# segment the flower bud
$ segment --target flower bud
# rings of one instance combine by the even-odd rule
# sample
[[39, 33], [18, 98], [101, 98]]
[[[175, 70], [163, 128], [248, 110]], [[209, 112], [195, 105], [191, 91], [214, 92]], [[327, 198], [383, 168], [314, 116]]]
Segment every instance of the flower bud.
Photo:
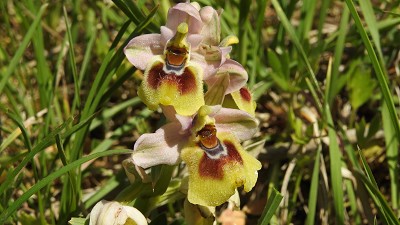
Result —
[[89, 225], [107, 225], [111, 224], [118, 225], [146, 225], [148, 224], [146, 219], [142, 213], [134, 207], [121, 205], [119, 202], [102, 200], [95, 205], [90, 214], [90, 221]]

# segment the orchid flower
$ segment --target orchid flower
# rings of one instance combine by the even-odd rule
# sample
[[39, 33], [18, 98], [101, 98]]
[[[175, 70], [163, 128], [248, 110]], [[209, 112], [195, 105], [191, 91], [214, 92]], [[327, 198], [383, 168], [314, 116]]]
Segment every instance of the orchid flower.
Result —
[[200, 34], [203, 24], [197, 8], [193, 4], [187, 3], [180, 3], [170, 9], [169, 10], [166, 26], [161, 26], [161, 34], [146, 34], [133, 38], [124, 49], [124, 52], [128, 60], [137, 68], [144, 71], [153, 57], [163, 55], [166, 44], [175, 34], [179, 25], [185, 22], [188, 26], [188, 31], [187, 40], [190, 44], [192, 49], [196, 49], [202, 40], [202, 36]]
[[131, 224], [144, 225], [148, 224], [146, 219], [140, 211], [133, 207], [121, 205], [119, 202], [111, 201], [113, 202], [102, 200], [95, 205], [92, 210], [90, 214], [90, 220], [89, 225], [107, 225], [111, 224], [120, 225], [127, 225]]
[[[132, 160], [135, 165], [145, 168], [160, 164], [167, 164], [172, 165], [180, 162], [180, 156], [187, 165], [189, 173], [189, 183], [188, 198], [191, 203], [210, 206], [216, 206], [225, 202], [230, 196], [234, 194], [236, 188], [244, 185], [244, 191], [250, 191], [255, 184], [257, 177], [257, 172], [261, 167], [260, 162], [248, 154], [241, 146], [240, 142], [251, 138], [257, 129], [257, 122], [252, 116], [242, 110], [222, 108], [219, 106], [202, 106], [194, 117], [181, 116], [171, 113], [166, 110], [165, 115], [171, 121], [152, 134], [144, 134], [136, 142], [132, 156]], [[214, 188], [214, 192], [209, 194], [209, 189], [210, 185]]]
[[[258, 175], [257, 170], [261, 169], [261, 163], [245, 151], [241, 145], [238, 136], [229, 131], [219, 130], [216, 126], [216, 119], [210, 116], [212, 109], [206, 106], [200, 109], [192, 128], [192, 134], [188, 143], [183, 149], [181, 153], [181, 158], [187, 165], [189, 173], [189, 178], [188, 199], [190, 203], [211, 206], [217, 206], [223, 203], [231, 197], [235, 192], [236, 188], [243, 185], [246, 192], [250, 191], [254, 186], [257, 180]], [[212, 186], [212, 191], [209, 190]]]
[[225, 95], [238, 90], [245, 85], [248, 76], [242, 65], [227, 57], [231, 49], [229, 45], [235, 42], [231, 36], [220, 42], [220, 15], [216, 10], [209, 6], [201, 8], [197, 3], [180, 3], [169, 10], [166, 26], [161, 27], [161, 34], [146, 34], [133, 38], [123, 50], [128, 60], [137, 68], [144, 71], [144, 79], [138, 93], [141, 98], [150, 109], [154, 110], [160, 105], [172, 105], [180, 115], [193, 115], [204, 102], [202, 79], [208, 86], [212, 95], [213, 88], [224, 76], [228, 76], [227, 84], [221, 94]]
[[207, 6], [200, 9], [199, 12], [204, 25], [201, 33], [203, 37], [203, 41], [200, 43], [199, 48], [192, 53], [192, 59], [202, 65], [202, 68], [205, 68], [204, 79], [208, 86], [211, 87], [220, 80], [223, 76], [228, 75], [228, 83], [224, 91], [224, 95], [231, 93], [244, 86], [248, 79], [248, 75], [245, 69], [237, 62], [229, 58], [229, 54], [232, 49], [231, 45], [240, 42], [236, 36], [231, 35], [225, 38], [221, 41], [220, 15], [222, 10], [219, 12], [209, 6]]

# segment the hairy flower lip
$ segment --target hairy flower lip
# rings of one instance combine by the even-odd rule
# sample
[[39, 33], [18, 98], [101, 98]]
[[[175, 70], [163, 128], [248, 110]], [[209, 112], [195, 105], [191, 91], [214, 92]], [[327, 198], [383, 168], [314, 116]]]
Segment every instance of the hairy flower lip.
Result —
[[[235, 193], [235, 189], [243, 185], [246, 192], [250, 191], [254, 186], [257, 180], [258, 175], [257, 171], [261, 168], [261, 163], [244, 150], [237, 139], [231, 133], [225, 132], [218, 133], [218, 138], [226, 150], [227, 154], [221, 155], [217, 157], [210, 156], [207, 151], [195, 144], [195, 145], [189, 143], [181, 152], [182, 159], [187, 165], [189, 173], [188, 200], [193, 204], [212, 206], [219, 206], [230, 198]], [[213, 187], [213, 191], [210, 193], [210, 187]]]
[[179, 93], [181, 95], [192, 92], [197, 87], [193, 84], [195, 83], [196, 76], [190, 68], [183, 67], [185, 68], [176, 72], [165, 72], [164, 65], [161, 63], [155, 63], [153, 67], [148, 71], [148, 78], [146, 82], [151, 88], [156, 89], [164, 82], [176, 83], [178, 87]]
[[164, 59], [160, 56], [154, 57], [150, 64], [144, 73], [144, 78], [138, 90], [138, 94], [141, 99], [147, 106], [150, 110], [156, 110], [161, 105], [169, 105], [173, 106], [178, 114], [189, 116], [194, 114], [204, 103], [202, 72], [201, 68], [197, 65], [189, 61], [182, 68], [178, 67], [168, 67]]

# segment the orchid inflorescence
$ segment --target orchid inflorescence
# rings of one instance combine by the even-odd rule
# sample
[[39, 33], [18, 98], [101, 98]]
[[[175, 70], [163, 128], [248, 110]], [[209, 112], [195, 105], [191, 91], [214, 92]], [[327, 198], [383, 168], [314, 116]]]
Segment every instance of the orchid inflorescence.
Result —
[[[257, 172], [261, 167], [260, 162], [248, 154], [239, 143], [251, 138], [257, 129], [257, 123], [254, 117], [255, 104], [252, 100], [251, 94], [245, 86], [248, 77], [246, 72], [240, 64], [228, 57], [231, 50], [229, 44], [237, 38], [231, 36], [220, 42], [220, 14], [210, 6], [200, 8], [197, 3], [180, 3], [169, 10], [166, 26], [161, 26], [161, 34], [146, 34], [133, 38], [125, 48], [126, 57], [136, 68], [144, 70], [144, 78], [139, 89], [138, 94], [145, 104], [151, 109], [155, 110], [160, 106], [169, 122], [154, 133], [142, 135], [136, 142], [131, 160], [134, 164], [144, 169], [161, 164], [174, 165], [182, 161], [187, 165], [189, 177], [188, 199], [190, 203], [211, 206], [216, 206], [222, 204], [234, 193], [236, 188], [243, 185], [245, 191], [251, 190], [257, 179]], [[226, 95], [230, 95], [231, 105], [233, 99], [234, 106], [230, 108], [225, 108], [229, 101], [224, 101]], [[203, 85], [207, 87], [208, 92], [204, 93]], [[209, 187], [213, 187], [213, 192], [209, 191]]]
[[248, 76], [243, 66], [230, 58], [231, 44], [239, 42], [235, 36], [229, 36], [221, 41], [220, 12], [209, 6], [201, 8], [198, 3], [180, 3], [169, 10], [166, 25], [161, 27], [160, 34], [146, 34], [133, 38], [123, 50], [127, 58], [137, 69], [144, 71], [143, 80], [138, 90], [139, 97], [152, 111], [161, 108], [168, 122], [154, 133], [142, 134], [135, 144], [133, 153], [126, 164], [131, 164], [142, 171], [157, 165], [176, 165], [183, 162], [188, 172], [188, 182], [187, 199], [190, 203], [205, 206], [218, 206], [227, 201], [235, 192], [237, 188], [243, 186], [246, 192], [250, 191], [255, 185], [258, 175], [257, 171], [261, 169], [261, 163], [243, 149], [240, 143], [253, 137], [259, 124], [255, 118], [255, 103], [250, 92], [246, 87]]

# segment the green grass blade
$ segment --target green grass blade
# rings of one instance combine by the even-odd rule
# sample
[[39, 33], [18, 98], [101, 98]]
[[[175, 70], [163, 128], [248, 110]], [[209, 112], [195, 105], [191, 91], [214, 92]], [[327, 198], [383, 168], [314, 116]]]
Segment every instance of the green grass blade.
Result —
[[314, 21], [314, 17], [316, 9], [316, 5], [317, 1], [315, 0], [305, 0], [304, 2], [303, 0], [302, 14], [305, 14], [304, 19], [300, 20], [299, 31], [300, 42], [307, 41], [308, 41], [308, 36], [311, 29], [312, 25]]
[[341, 173], [342, 160], [341, 159], [342, 155], [340, 150], [336, 132], [329, 106], [326, 102], [325, 104], [325, 114], [328, 125], [329, 147], [330, 164], [331, 176], [331, 182], [332, 188], [335, 213], [337, 224], [344, 224], [344, 210], [343, 189], [342, 185], [343, 183], [343, 179]]
[[[133, 5], [135, 7], [129, 7], [127, 3], [128, 3], [128, 1], [120, 0], [113, 0], [113, 1], [124, 13], [130, 20], [136, 24], [137, 24], [143, 19], [143, 15], [141, 11], [136, 9], [136, 4], [134, 2]], [[136, 10], [138, 11], [138, 14], [135, 13]]]
[[[81, 120], [86, 120], [91, 114], [90, 112], [95, 110], [91, 110], [91, 105], [97, 89], [101, 82], [101, 77], [104, 74], [108, 64], [109, 64], [114, 54], [114, 51], [110, 51], [105, 57], [93, 83], [92, 87], [89, 92], [83, 111], [82, 110]], [[74, 145], [71, 151], [71, 159], [76, 159], [80, 153], [80, 145], [81, 147], [88, 129], [87, 125], [81, 128], [83, 128], [84, 129], [77, 132], [77, 137], [76, 135]], [[88, 125], [89, 125], [91, 121], [88, 121]]]
[[74, 47], [74, 43], [69, 25], [68, 20], [67, 12], [65, 7], [63, 7], [64, 17], [68, 37], [69, 49], [68, 47], [69, 53], [70, 62], [72, 69], [72, 73], [74, 81], [74, 98], [73, 103], [72, 112], [74, 112], [74, 110], [77, 106], [79, 108], [81, 103], [80, 96], [80, 87], [81, 85], [78, 78], [78, 74], [76, 64], [75, 54], [74, 52], [75, 48]]
[[113, 108], [105, 109], [101, 114], [100, 119], [97, 118], [93, 120], [90, 126], [90, 130], [92, 130], [97, 127], [104, 123], [105, 120], [109, 120], [110, 119], [118, 113], [125, 109], [129, 107], [133, 107], [141, 103], [141, 101], [138, 96], [133, 98], [128, 100], [120, 103], [119, 104], [112, 107]]
[[7, 112], [6, 111], [6, 115], [12, 120], [16, 123], [19, 128], [24, 139], [25, 146], [29, 149], [27, 150], [30, 151], [32, 150], [32, 145], [27, 131], [24, 124], [23, 123], [20, 119], [15, 113]]
[[339, 33], [335, 46], [332, 69], [330, 86], [328, 91], [327, 100], [330, 106], [331, 106], [335, 96], [340, 90], [337, 84], [336, 83], [338, 79], [339, 73], [339, 69], [341, 62], [342, 57], [346, 38], [347, 34], [349, 18], [350, 14], [348, 9], [346, 7], [343, 11], [342, 17], [340, 23]]
[[31, 152], [24, 158], [22, 162], [18, 164], [18, 165], [13, 171], [9, 173], [6, 179], [0, 186], [0, 195], [3, 194], [7, 187], [11, 184], [23, 167], [25, 167], [27, 163], [31, 161], [36, 154], [43, 150], [50, 144], [54, 142], [55, 136], [61, 132], [72, 120], [72, 118], [71, 118], [65, 122], [50, 133], [40, 142], [34, 147], [33, 147]]
[[[393, 208], [398, 209], [399, 204], [398, 187], [398, 176], [399, 172], [397, 167], [398, 161], [398, 144], [400, 139], [396, 139], [396, 125], [391, 124], [390, 119], [390, 112], [388, 107], [387, 102], [383, 104], [382, 117], [383, 121], [387, 156], [389, 168], [389, 172], [391, 184], [391, 200]], [[381, 40], [377, 23], [374, 13], [372, 3], [368, 0], [360, 0], [359, 3], [370, 34], [376, 48], [375, 48], [378, 54], [378, 58], [381, 62], [380, 66], [384, 67], [383, 53], [382, 53], [380, 41]]]
[[394, 209], [398, 209], [400, 201], [399, 196], [399, 170], [398, 165], [399, 161], [398, 156], [399, 158], [399, 143], [396, 136], [393, 124], [391, 122], [389, 113], [387, 105], [384, 103], [382, 107], [382, 117], [384, 132], [386, 147], [386, 153], [389, 172], [390, 179], [391, 199], [392, 206]]
[[113, 155], [124, 154], [130, 154], [133, 150], [125, 149], [118, 150], [111, 150], [103, 152], [92, 154], [79, 159], [67, 165], [52, 173], [38, 182], [23, 194], [14, 202], [0, 214], [0, 224], [4, 223], [6, 219], [26, 201], [34, 194], [54, 180], [59, 177], [73, 169], [77, 168], [84, 163], [96, 158]]
[[[141, 23], [147, 19], [147, 16], [145, 16], [137, 5], [137, 3], [133, 1], [125, 0], [113, 0], [113, 1], [124, 13], [131, 21], [137, 25]], [[158, 28], [155, 24], [151, 23], [148, 28], [150, 29], [148, 30], [155, 32], [159, 31], [159, 25]], [[159, 6], [158, 4], [155, 8], [156, 8], [160, 7]]]
[[316, 207], [318, 196], [319, 175], [320, 169], [321, 144], [320, 146], [319, 144], [317, 152], [315, 156], [315, 161], [311, 180], [311, 184], [309, 192], [308, 205], [308, 211], [306, 220], [305, 224], [308, 225], [313, 225], [315, 220], [316, 211]]
[[253, 1], [244, 0], [240, 0], [240, 8], [238, 26], [239, 49], [239, 56], [238, 60], [245, 68], [246, 66], [247, 57], [248, 43], [248, 29], [249, 20], [248, 20], [251, 3]]
[[375, 44], [377, 52], [378, 52], [380, 59], [383, 59], [383, 55], [381, 49], [380, 38], [379, 31], [377, 27], [377, 22], [374, 13], [372, 4], [370, 0], [360, 0], [359, 3], [362, 12], [364, 16], [365, 21], [369, 29], [369, 31], [371, 35], [371, 37]]
[[[35, 33], [32, 38], [32, 42], [35, 56], [35, 59], [37, 63], [37, 72], [34, 76], [37, 78], [38, 86], [40, 97], [40, 103], [42, 108], [47, 107], [50, 93], [52, 93], [51, 86], [50, 86], [52, 78], [49, 65], [48, 64], [45, 57], [46, 53], [43, 31], [41, 26], [38, 26]], [[21, 3], [21, 11], [25, 11], [28, 14], [34, 14], [30, 12], [36, 13], [36, 7], [33, 1], [28, 1]], [[29, 16], [27, 17], [23, 16], [23, 22], [30, 25], [30, 21], [28, 21]], [[39, 135], [44, 135], [48, 134], [46, 129]], [[26, 6], [29, 10], [25, 8]]]
[[391, 93], [389, 87], [388, 87], [386, 71], [382, 69], [382, 66], [376, 54], [372, 44], [367, 35], [365, 28], [364, 28], [359, 15], [352, 0], [345, 0], [348, 7], [355, 22], [357, 29], [359, 32], [366, 48], [376, 74], [380, 88], [382, 94], [385, 102], [386, 102], [392, 123], [395, 129], [396, 136], [399, 142], [400, 140], [400, 125], [399, 120]]
[[[368, 190], [378, 209], [382, 209], [382, 203], [379, 199], [379, 195], [382, 193], [378, 193], [373, 189], [378, 190], [379, 190], [377, 183], [369, 166], [361, 150], [361, 149], [358, 148], [358, 152], [360, 157], [363, 168], [366, 173], [366, 175], [365, 175], [361, 173], [356, 173], [359, 171], [358, 169], [354, 171], [355, 176], [356, 175], [361, 176], [360, 180], [361, 179]], [[379, 210], [378, 210], [387, 224], [390, 224], [388, 220], [389, 220], [385, 211]], [[364, 181], [363, 177], [365, 177], [366, 181]]]
[[329, 13], [329, 7], [331, 3], [331, 1], [329, 0], [326, 0], [322, 1], [319, 9], [318, 22], [318, 40], [319, 40], [321, 45], [325, 44], [324, 43], [323, 33], [323, 28], [326, 21], [327, 14]]
[[325, 109], [324, 113], [326, 119], [328, 132], [329, 142], [330, 169], [331, 177], [331, 182], [332, 188], [335, 213], [336, 221], [339, 224], [344, 224], [344, 208], [343, 195], [344, 197], [343, 188], [343, 179], [341, 173], [342, 159], [341, 161], [342, 156], [337, 139], [337, 135], [333, 121], [330, 109], [328, 102], [328, 98], [331, 87], [332, 69], [332, 60], [329, 60], [326, 78], [326, 82], [325, 101]]
[[265, 206], [263, 211], [262, 215], [258, 221], [258, 224], [261, 225], [268, 225], [272, 217], [275, 213], [280, 204], [281, 200], [282, 202], [283, 196], [274, 188], [273, 188], [271, 193]]
[[400, 222], [397, 218], [385, 199], [385, 198], [380, 191], [372, 181], [365, 175], [360, 171], [359, 170], [355, 170], [354, 172], [353, 170], [354, 175], [362, 181], [365, 186], [369, 189], [370, 193], [371, 196], [377, 206], [378, 212], [379, 210], [386, 220], [386, 224], [393, 225], [399, 225], [400, 223]]
[[91, 17], [95, 17], [94, 13], [91, 12], [93, 11], [88, 11], [92, 13], [89, 14], [91, 19], [87, 26], [91, 28], [87, 37], [89, 40], [86, 47], [84, 56], [80, 70], [78, 78], [79, 78], [79, 84], [81, 85], [83, 81], [83, 79], [85, 75], [91, 59], [92, 57], [92, 52], [96, 38], [97, 38], [97, 29], [94, 28], [96, 23], [96, 21]]
[[70, 137], [70, 136], [78, 131], [90, 123], [98, 114], [99, 113], [95, 113], [91, 115], [91, 116], [75, 125], [67, 130], [66, 131], [63, 135], [62, 133], [62, 139], [66, 139]]
[[[2, 111], [7, 115], [18, 125], [19, 129], [16, 129], [11, 132], [10, 133], [3, 141], [0, 145], [0, 153], [6, 149], [21, 133], [25, 132], [24, 140], [28, 141], [27, 140], [28, 136], [27, 137], [27, 132], [25, 128], [25, 124], [31, 124], [34, 119], [34, 117], [32, 117], [28, 118], [25, 122], [20, 121], [20, 116], [14, 113], [12, 113], [7, 109], [6, 109], [1, 106], [0, 107], [0, 111]], [[43, 110], [38, 112], [35, 116], [35, 118], [39, 118], [46, 114], [47, 110]], [[26, 146], [31, 149], [29, 144], [30, 140], [29, 143], [25, 142]]]
[[124, 82], [133, 77], [132, 76], [132, 75], [136, 69], [136, 68], [133, 67], [126, 72], [126, 73], [119, 77], [118, 78], [115, 82], [113, 82], [112, 86], [109, 88], [107, 90], [102, 97], [99, 104], [101, 105], [105, 103], [112, 95], [116, 90], [122, 86]]
[[367, 161], [361, 150], [361, 149], [358, 148], [358, 152], [360, 157], [363, 168], [366, 173], [366, 175], [368, 179], [374, 186], [374, 187], [378, 188], [378, 187], [377, 183], [369, 166], [368, 165]]
[[347, 196], [348, 196], [348, 200], [350, 207], [349, 213], [349, 217], [353, 218], [354, 224], [361, 224], [361, 216], [359, 212], [358, 214], [359, 207], [359, 203], [358, 205], [356, 194], [354, 190], [352, 181], [350, 180], [345, 180], [344, 182], [346, 190]]
[[264, 22], [265, 12], [267, 4], [267, 0], [262, 0], [257, 2], [258, 7], [257, 10], [257, 15], [255, 33], [255, 41], [252, 43], [254, 44], [252, 48], [252, 59], [254, 62], [254, 66], [251, 67], [251, 68], [248, 87], [253, 88], [254, 84], [256, 83], [257, 73], [258, 70], [261, 65], [261, 59], [263, 48], [261, 48], [262, 38], [262, 27]]
[[318, 96], [322, 96], [322, 93], [319, 86], [314, 72], [308, 60], [308, 58], [304, 50], [303, 49], [298, 37], [297, 36], [294, 29], [285, 14], [282, 8], [277, 0], [271, 0], [272, 4], [274, 7], [282, 23], [282, 24], [289, 35], [292, 41], [296, 47], [300, 55], [300, 56], [304, 63], [308, 72], [306, 75], [310, 82], [307, 82], [309, 90], [314, 93], [316, 94], [312, 96], [314, 97], [315, 103], [320, 113], [321, 111], [322, 113], [322, 105], [320, 102], [320, 98], [318, 98]]
[[36, 17], [25, 36], [14, 56], [9, 64], [9, 65], [5, 73], [1, 78], [0, 83], [0, 93], [3, 93], [3, 89], [8, 81], [9, 78], [16, 68], [32, 37], [35, 32], [37, 27], [39, 24], [41, 20], [41, 18], [48, 4], [44, 4], [40, 9]]
[[[98, 202], [102, 199], [109, 193], [119, 186], [120, 182], [121, 183], [117, 177], [120, 175], [118, 173], [116, 176], [112, 176], [96, 193], [90, 196], [90, 198], [86, 199], [83, 200], [85, 208], [89, 208]], [[125, 174], [123, 170], [122, 172], [125, 177]]]

